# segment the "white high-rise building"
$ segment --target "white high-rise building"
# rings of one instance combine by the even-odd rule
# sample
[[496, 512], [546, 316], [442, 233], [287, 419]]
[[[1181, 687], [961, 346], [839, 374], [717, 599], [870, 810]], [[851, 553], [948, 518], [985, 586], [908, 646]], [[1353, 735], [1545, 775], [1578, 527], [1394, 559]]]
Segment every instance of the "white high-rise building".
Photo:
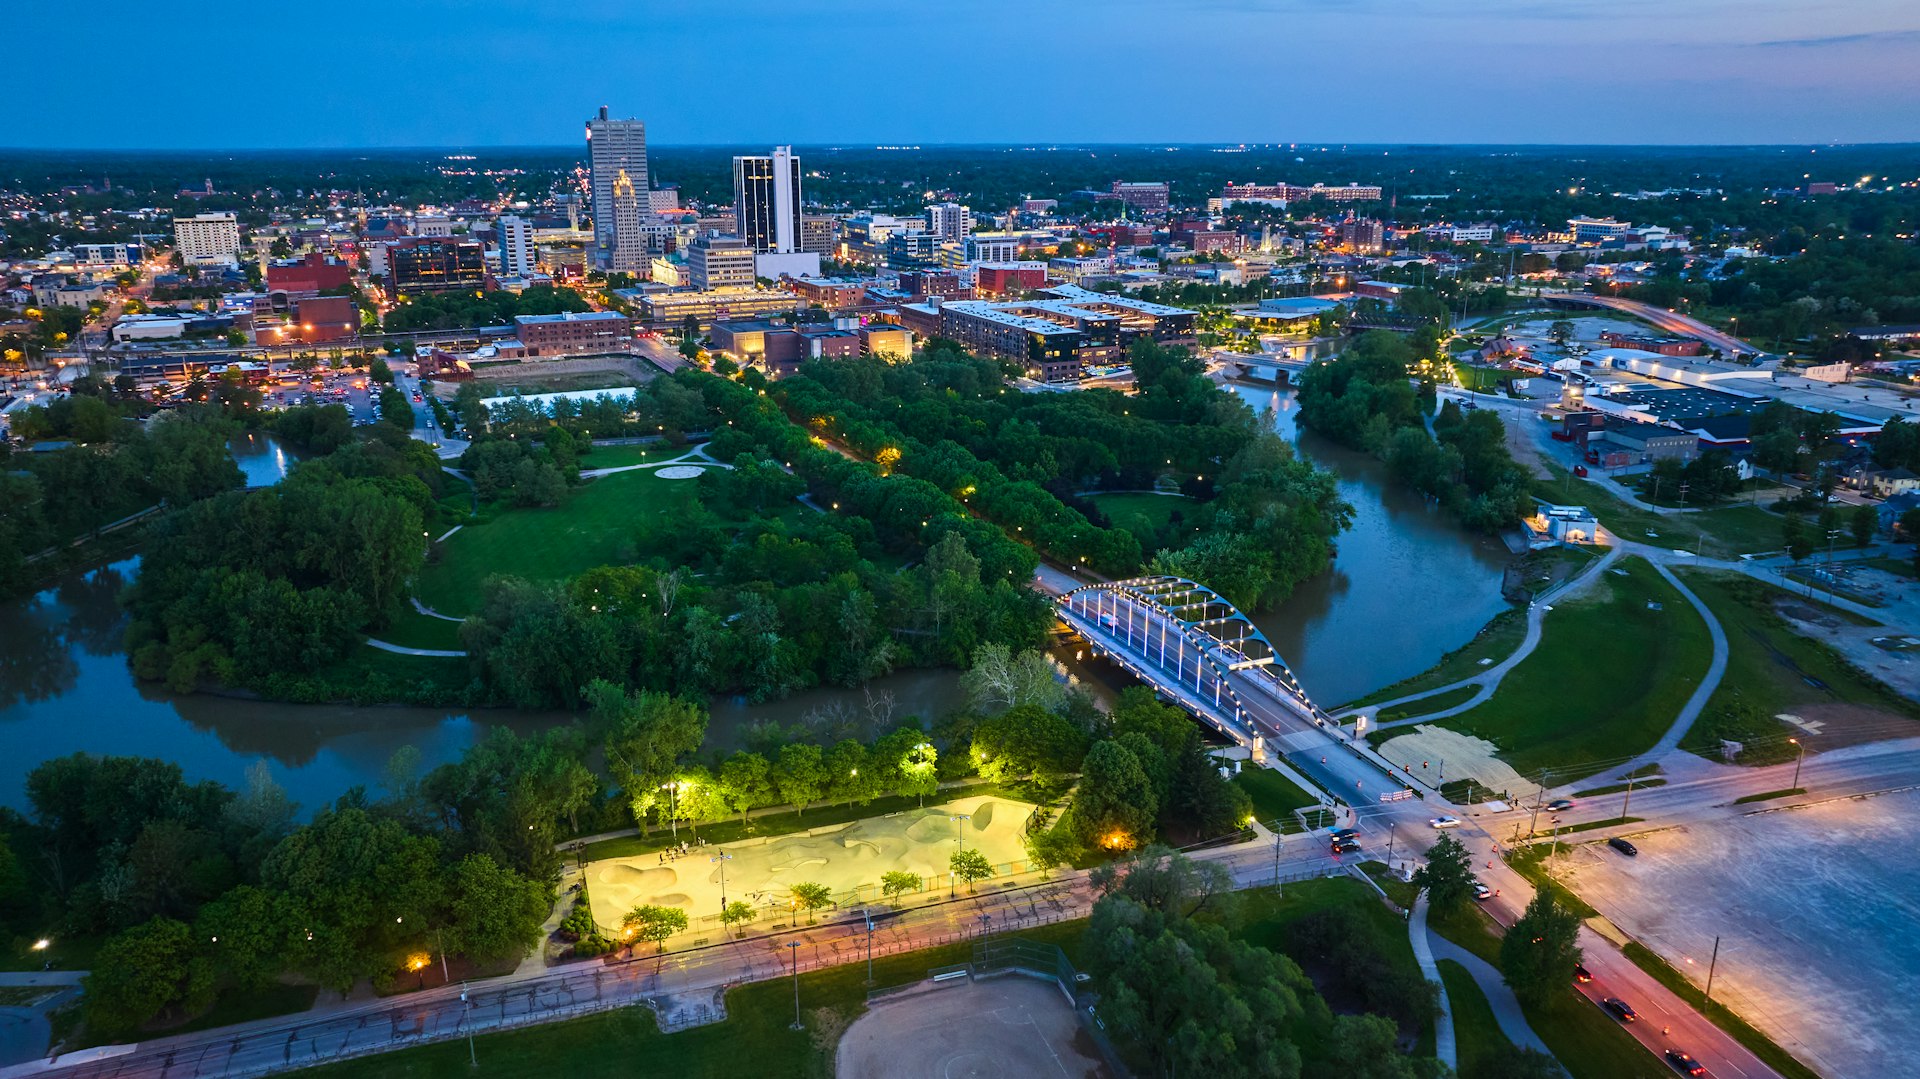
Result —
[[230, 212], [214, 212], [174, 218], [176, 249], [185, 263], [200, 265], [236, 263], [240, 244], [236, 214]]
[[605, 268], [612, 271], [639, 274], [650, 266], [651, 256], [645, 227], [652, 215], [645, 210], [645, 198], [631, 177], [623, 171], [615, 175], [612, 193], [612, 239], [610, 259]]
[[801, 216], [801, 164], [789, 146], [778, 146], [767, 156], [736, 156], [734, 160], [736, 234], [756, 252], [788, 254], [799, 251], [799, 224]]
[[[594, 264], [602, 268], [611, 268], [616, 251], [614, 184], [623, 174], [643, 209], [649, 206], [645, 124], [637, 119], [611, 119], [607, 106], [601, 106], [596, 117], [587, 121], [586, 129], [589, 146], [591, 207], [594, 224]], [[647, 263], [643, 252], [629, 257], [638, 259], [637, 267]]]
[[948, 202], [930, 205], [927, 210], [928, 231], [949, 242], [964, 242], [972, 230], [970, 206]]
[[510, 277], [527, 277], [536, 271], [536, 255], [532, 222], [514, 215], [504, 215], [497, 220], [497, 233], [501, 256], [502, 275]]

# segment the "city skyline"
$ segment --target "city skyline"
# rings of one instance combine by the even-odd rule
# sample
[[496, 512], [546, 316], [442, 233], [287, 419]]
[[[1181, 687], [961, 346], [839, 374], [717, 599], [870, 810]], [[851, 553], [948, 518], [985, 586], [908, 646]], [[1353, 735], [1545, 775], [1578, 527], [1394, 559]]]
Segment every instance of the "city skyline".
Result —
[[[1292, 0], [1214, 0], [1179, 13], [1124, 0], [1094, 16], [1064, 5], [1017, 5], [1000, 0], [934, 13], [854, 0], [799, 10], [748, 0], [724, 47], [754, 61], [735, 66], [725, 93], [662, 93], [652, 87], [696, 87], [720, 40], [707, 13], [591, 3], [543, 12], [420, 4], [365, 13], [384, 28], [380, 50], [353, 50], [272, 85], [276, 124], [237, 132], [230, 124], [141, 122], [115, 81], [78, 82], [63, 95], [66, 107], [21, 115], [1, 142], [26, 150], [117, 146], [147, 149], [548, 146], [572, 142], [583, 100], [646, 120], [660, 145], [842, 144], [1223, 143], [1724, 145], [1920, 141], [1920, 18], [1898, 0], [1855, 0], [1814, 11], [1806, 4], [1571, 0], [1551, 7], [1487, 0], [1467, 11], [1425, 0], [1390, 5], [1366, 0], [1329, 10]], [[126, 2], [107, 3], [98, 56], [126, 64], [307, 34], [290, 16], [218, 2], [192, 23], [153, 24]], [[876, 82], [871, 61], [882, 61], [934, 31], [942, 42], [1058, 42], [1076, 88], [1038, 104], [1030, 93], [953, 92], [1029, 75], [980, 75], [973, 48], [919, 49]], [[341, 108], [358, 87], [431, 60], [437, 79], [411, 83], [383, 109]], [[573, 65], [578, 77], [560, 81], [501, 77], [520, 63]], [[50, 14], [29, 10], [11, 20], [27, 37], [58, 31]], [[450, 65], [437, 29], [459, 15], [461, 50]], [[589, 40], [597, 61], [579, 64]]]

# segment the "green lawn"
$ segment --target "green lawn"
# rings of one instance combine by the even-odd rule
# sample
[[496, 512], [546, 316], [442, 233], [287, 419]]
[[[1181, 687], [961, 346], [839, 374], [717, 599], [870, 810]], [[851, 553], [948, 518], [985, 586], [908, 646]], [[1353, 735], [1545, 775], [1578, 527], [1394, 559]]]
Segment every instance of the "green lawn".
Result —
[[1910, 579], [1916, 577], [1916, 569], [1915, 562], [1910, 559], [1882, 558], [1868, 559], [1860, 564], [1865, 566]]
[[1574, 477], [1558, 466], [1548, 465], [1555, 478], [1534, 481], [1533, 495], [1549, 502], [1587, 506], [1599, 519], [1603, 526], [1623, 538], [1676, 549], [1695, 550], [1708, 557], [1731, 558], [1740, 554], [1779, 550], [1783, 546], [1782, 529], [1784, 517], [1757, 506], [1741, 503], [1727, 504], [1711, 509], [1665, 515], [1631, 505], [1595, 483]]
[[1319, 799], [1296, 785], [1275, 770], [1247, 766], [1232, 781], [1252, 798], [1256, 818], [1269, 824], [1277, 820], [1283, 833], [1301, 832], [1302, 826], [1295, 815], [1295, 810], [1318, 805]]
[[670, 520], [695, 503], [698, 491], [693, 481], [660, 480], [650, 471], [633, 471], [596, 479], [569, 494], [567, 502], [551, 509], [516, 509], [480, 524], [469, 525], [438, 546], [437, 557], [420, 572], [415, 590], [424, 603], [443, 613], [460, 616], [474, 612], [480, 600], [482, 580], [493, 574], [511, 574], [533, 580], [565, 580], [594, 567], [617, 562], [643, 521]]
[[1411, 910], [1418, 897], [1420, 889], [1410, 882], [1403, 880], [1384, 863], [1379, 861], [1361, 862], [1359, 868], [1375, 882], [1392, 902], [1404, 909]]
[[1379, 722], [1387, 722], [1432, 714], [1462, 704], [1473, 697], [1480, 689], [1479, 684], [1475, 683], [1460, 687], [1380, 711], [1376, 717]]
[[1560, 998], [1544, 1008], [1523, 1005], [1523, 1012], [1533, 1030], [1538, 1034], [1574, 1079], [1668, 1079], [1677, 1073], [1625, 1031], [1616, 1020], [1568, 986]]
[[1440, 959], [1437, 964], [1447, 995], [1454, 1026], [1460, 1075], [1474, 1077], [1489, 1059], [1512, 1044], [1499, 1027], [1487, 999], [1464, 966], [1452, 960]]
[[597, 469], [647, 463], [673, 459], [690, 452], [691, 447], [664, 445], [635, 445], [597, 446], [579, 459], [581, 469]]
[[1499, 613], [1484, 626], [1468, 644], [1447, 654], [1433, 668], [1341, 706], [1333, 711], [1364, 706], [1381, 701], [1390, 700], [1471, 678], [1486, 667], [1503, 660], [1515, 651], [1525, 635], [1525, 610], [1513, 608]]
[[[808, 1079], [831, 1075], [833, 1055], [843, 1029], [867, 1009], [864, 963], [852, 963], [800, 975], [798, 986], [807, 1029], [792, 1031], [793, 981], [781, 978], [740, 986], [726, 993], [726, 1021], [670, 1034], [660, 1033], [649, 1009], [629, 1007], [584, 1018], [477, 1037], [472, 1050], [481, 1075], [597, 1077], [662, 1076], [689, 1077], [718, 1076], [789, 1077]], [[369, 1079], [389, 1077], [441, 1077], [461, 1079], [474, 1075], [467, 1042], [457, 1039], [303, 1071], [316, 1079]], [[969, 961], [973, 949], [969, 942], [874, 959], [874, 976], [881, 986], [905, 985], [924, 979], [931, 968]], [[1073, 921], [1021, 932], [1019, 937], [1057, 945], [1073, 958], [1085, 922]]]
[[372, 630], [370, 636], [399, 646], [435, 650], [460, 650], [459, 635], [460, 623], [421, 614], [413, 610], [410, 605], [394, 614], [386, 626]]
[[[1904, 699], [1856, 667], [1823, 642], [1802, 636], [1774, 611], [1774, 603], [1789, 596], [1780, 589], [1745, 576], [1719, 571], [1688, 569], [1681, 577], [1721, 622], [1730, 646], [1727, 672], [1698, 722], [1681, 743], [1683, 749], [1719, 761], [1721, 738], [1746, 743], [1738, 764], [1769, 764], [1791, 759], [1797, 750], [1784, 740], [1798, 730], [1772, 717], [1814, 704], [1849, 703], [1920, 719], [1920, 706]], [[1809, 677], [1824, 685], [1825, 690], [1809, 683]]]
[[1445, 727], [1490, 740], [1500, 747], [1502, 758], [1525, 776], [1548, 770], [1561, 782], [1587, 775], [1650, 747], [1670, 725], [1708, 668], [1712, 645], [1705, 625], [1690, 605], [1641, 558], [1622, 559], [1579, 597], [1560, 602], [1546, 617], [1541, 645], [1508, 675], [1490, 701], [1460, 716], [1440, 721]]
[[1176, 510], [1190, 513], [1195, 505], [1183, 496], [1139, 493], [1096, 494], [1089, 497], [1108, 517], [1114, 527], [1128, 528], [1128, 519], [1137, 518], [1144, 521], [1148, 529], [1156, 532], [1167, 524]]

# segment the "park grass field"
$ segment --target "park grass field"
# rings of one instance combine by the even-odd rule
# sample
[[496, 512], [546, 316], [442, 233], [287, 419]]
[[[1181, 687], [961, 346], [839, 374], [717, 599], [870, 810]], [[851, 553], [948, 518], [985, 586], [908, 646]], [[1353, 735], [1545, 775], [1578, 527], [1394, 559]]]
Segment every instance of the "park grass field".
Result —
[[1477, 1076], [1496, 1054], [1510, 1047], [1511, 1043], [1500, 1029], [1486, 998], [1464, 966], [1450, 959], [1439, 959], [1437, 964], [1446, 992], [1454, 1024], [1460, 1075]]
[[1467, 644], [1443, 656], [1439, 663], [1426, 671], [1338, 707], [1334, 711], [1364, 706], [1444, 686], [1473, 676], [1487, 666], [1504, 660], [1516, 650], [1526, 634], [1525, 610], [1513, 607], [1496, 615]]
[[578, 459], [582, 470], [609, 468], [651, 463], [673, 459], [688, 453], [691, 447], [656, 444], [650, 445], [635, 444], [631, 445], [597, 446]]
[[[1798, 730], [1773, 717], [1821, 705], [1850, 704], [1920, 720], [1920, 706], [1902, 698], [1855, 667], [1825, 643], [1799, 634], [1772, 609], [1778, 600], [1805, 601], [1782, 590], [1739, 574], [1688, 568], [1681, 577], [1721, 622], [1730, 644], [1727, 672], [1697, 723], [1680, 745], [1684, 749], [1718, 761], [1721, 739], [1731, 739], [1748, 745], [1738, 763], [1759, 765], [1791, 760], [1796, 750], [1783, 740]], [[1814, 678], [1824, 689], [1807, 681]]]
[[480, 601], [483, 580], [492, 575], [512, 575], [538, 581], [565, 580], [597, 566], [620, 562], [622, 548], [631, 544], [635, 532], [642, 524], [670, 520], [694, 504], [697, 496], [696, 480], [662, 480], [647, 469], [601, 477], [570, 493], [565, 503], [553, 508], [512, 510], [486, 522], [467, 526], [438, 546], [438, 557], [422, 570], [416, 582], [416, 593], [425, 604], [446, 615], [465, 616], [474, 612]]
[[1440, 726], [1495, 743], [1502, 759], [1523, 776], [1551, 770], [1561, 782], [1596, 772], [1611, 762], [1646, 750], [1666, 731], [1710, 665], [1711, 643], [1707, 628], [1692, 607], [1642, 558], [1625, 558], [1591, 585], [1587, 593], [1561, 602], [1546, 617], [1540, 647], [1509, 674], [1491, 700], [1465, 714], [1441, 721]]
[[404, 647], [434, 650], [460, 650], [459, 634], [460, 623], [420, 614], [409, 606], [393, 615], [386, 626], [373, 631], [371, 637]]
[[1181, 496], [1144, 493], [1110, 493], [1090, 496], [1089, 500], [1099, 506], [1115, 527], [1128, 528], [1128, 519], [1142, 519], [1149, 530], [1157, 531], [1166, 525], [1175, 511], [1192, 512], [1194, 505], [1191, 500]]
[[1291, 833], [1304, 830], [1293, 811], [1318, 805], [1320, 800], [1272, 769], [1249, 766], [1244, 768], [1233, 778], [1233, 782], [1248, 794], [1253, 804], [1255, 816], [1264, 823], [1278, 821], [1282, 832]]

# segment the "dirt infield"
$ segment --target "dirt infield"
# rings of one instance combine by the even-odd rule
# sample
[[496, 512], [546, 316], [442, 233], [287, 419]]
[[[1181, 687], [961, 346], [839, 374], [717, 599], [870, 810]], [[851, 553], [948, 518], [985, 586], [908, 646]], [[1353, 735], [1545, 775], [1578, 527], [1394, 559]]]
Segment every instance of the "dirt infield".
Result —
[[1018, 976], [1005, 977], [935, 989], [878, 1004], [848, 1028], [835, 1054], [837, 1079], [984, 1079], [988, 1077], [1051, 1077], [1057, 1079], [1110, 1076], [1057, 985]]

